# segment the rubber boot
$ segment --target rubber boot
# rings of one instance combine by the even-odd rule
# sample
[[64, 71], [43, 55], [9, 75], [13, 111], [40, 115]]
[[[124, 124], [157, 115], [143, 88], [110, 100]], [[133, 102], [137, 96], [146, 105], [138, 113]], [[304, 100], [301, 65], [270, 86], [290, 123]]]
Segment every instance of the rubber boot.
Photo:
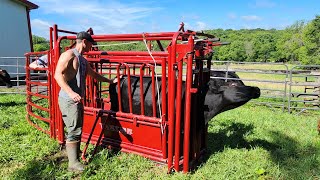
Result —
[[74, 172], [83, 172], [85, 167], [84, 165], [79, 162], [78, 157], [78, 151], [80, 144], [80, 142], [78, 141], [74, 141], [72, 142], [67, 142], [66, 144], [66, 148], [69, 162], [68, 166], [68, 170]]

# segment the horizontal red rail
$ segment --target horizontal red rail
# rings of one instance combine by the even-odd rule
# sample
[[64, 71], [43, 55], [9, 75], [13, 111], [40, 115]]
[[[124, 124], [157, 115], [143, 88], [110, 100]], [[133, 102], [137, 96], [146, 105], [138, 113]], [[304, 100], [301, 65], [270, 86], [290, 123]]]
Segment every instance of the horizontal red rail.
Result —
[[31, 106], [44, 111], [48, 112], [51, 110], [49, 108], [45, 108], [42, 106], [40, 106], [31, 102], [27, 102], [29, 106], [30, 104]]
[[49, 96], [47, 96], [39, 94], [34, 93], [27, 90], [26, 93], [27, 91], [27, 95], [30, 95], [43, 98], [45, 99], [49, 99]]
[[98, 112], [100, 111], [109, 113], [114, 114], [118, 117], [120, 117], [134, 119], [142, 121], [147, 121], [153, 123], [160, 123], [161, 121], [161, 119], [160, 118], [145, 116], [141, 115], [137, 115], [130, 113], [119, 112], [115, 112], [108, 110], [104, 110], [97, 108], [88, 107], [84, 107], [84, 109], [85, 111]]
[[45, 133], [50, 135], [50, 132], [47, 130], [45, 130], [39, 126], [33, 123], [30, 119], [29, 115], [27, 115], [27, 119], [28, 123], [37, 129]]
[[46, 122], [49, 123], [50, 123], [50, 119], [44, 118], [40, 116], [35, 114], [32, 112], [28, 111], [28, 114], [36, 118]]
[[[31, 85], [38, 85], [45, 86], [49, 86], [49, 83], [47, 82], [42, 82], [36, 81], [26, 80], [27, 83]], [[34, 87], [38, 87], [36, 86], [31, 86]]]
[[[147, 57], [151, 55], [148, 52], [144, 51], [90, 51], [90, 52], [83, 54], [86, 55], [104, 55], [121, 56], [143, 56]], [[157, 56], [168, 57], [169, 53], [168, 52], [156, 51], [157, 52], [152, 52], [152, 56], [157, 57]]]
[[[143, 63], [154, 63], [153, 59], [151, 58], [144, 58], [140, 57], [140, 58], [133, 59], [129, 57], [125, 57], [123, 58], [119, 57], [115, 57], [109, 56], [111, 57], [101, 58], [102, 59], [112, 63]], [[101, 62], [100, 59], [94, 58], [85, 58], [90, 62], [97, 62], [95, 63]], [[155, 61], [158, 65], [159, 64], [163, 61], [160, 59], [155, 59]]]

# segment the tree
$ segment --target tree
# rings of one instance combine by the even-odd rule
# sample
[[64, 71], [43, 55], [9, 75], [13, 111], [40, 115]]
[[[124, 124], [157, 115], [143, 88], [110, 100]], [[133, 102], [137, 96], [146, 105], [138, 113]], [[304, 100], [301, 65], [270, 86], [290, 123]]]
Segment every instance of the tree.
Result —
[[316, 18], [314, 19], [309, 23], [307, 25], [303, 30], [303, 40], [307, 57], [305, 57], [309, 59], [304, 59], [301, 61], [305, 64], [320, 64], [320, 16], [316, 16]]
[[275, 57], [272, 57], [272, 52], [275, 52], [275, 42], [274, 35], [268, 32], [262, 32], [264, 31], [257, 33], [254, 38], [253, 42], [255, 54], [255, 57], [256, 61], [265, 62], [271, 61], [269, 60]]
[[46, 39], [42, 37], [34, 35], [32, 35], [33, 48], [35, 52], [44, 51], [49, 50], [49, 41]]

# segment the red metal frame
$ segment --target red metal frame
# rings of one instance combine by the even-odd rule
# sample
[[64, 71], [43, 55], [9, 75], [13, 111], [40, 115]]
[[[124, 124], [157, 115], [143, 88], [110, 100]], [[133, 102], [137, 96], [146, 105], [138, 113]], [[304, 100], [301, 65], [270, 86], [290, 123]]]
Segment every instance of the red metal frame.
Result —
[[[199, 127], [197, 117], [190, 115], [200, 112], [191, 106], [199, 101], [197, 97], [198, 89], [209, 80], [209, 73], [203, 73], [203, 62], [207, 62], [206, 68], [210, 69], [211, 63], [206, 61], [204, 57], [212, 52], [212, 47], [222, 43], [207, 39], [195, 42], [194, 40], [197, 33], [193, 31], [185, 31], [183, 22], [177, 32], [169, 32], [134, 34], [92, 35], [95, 41], [100, 42], [123, 41], [136, 41], [147, 42], [147, 46], [152, 54], [152, 58], [148, 51], [100, 51], [96, 48], [85, 54], [86, 58], [95, 70], [101, 74], [110, 77], [116, 74], [119, 83], [122, 74], [128, 76], [128, 84], [132, 84], [129, 77], [134, 76], [140, 79], [140, 93], [141, 109], [140, 114], [133, 114], [132, 89], [128, 85], [129, 112], [124, 112], [121, 103], [122, 95], [120, 89], [120, 82], [118, 86], [119, 112], [110, 111], [110, 98], [101, 96], [108, 93], [108, 86], [104, 86], [91, 78], [87, 78], [87, 88], [84, 103], [84, 121], [82, 141], [87, 143], [84, 149], [84, 154], [89, 143], [98, 145], [103, 144], [110, 148], [117, 148], [124, 152], [134, 153], [168, 165], [168, 172], [173, 170], [178, 171], [188, 172], [192, 167], [206, 147], [206, 141], [196, 142], [195, 139], [206, 139], [207, 129], [189, 131], [192, 123]], [[64, 143], [64, 126], [58, 104], [58, 93], [60, 89], [53, 77], [56, 65], [60, 56], [60, 44], [63, 39], [70, 40], [72, 48], [76, 32], [58, 29], [56, 24], [50, 30], [50, 48], [48, 52], [26, 54], [27, 90], [27, 119], [35, 127], [49, 134], [53, 138], [57, 139], [59, 143]], [[47, 86], [49, 95], [45, 96], [31, 92], [31, 86], [40, 84], [31, 80], [29, 64], [32, 56], [47, 53], [50, 60], [49, 67], [42, 70], [48, 71], [48, 81], [45, 85]], [[145, 116], [145, 105], [143, 77], [151, 76], [152, 106], [152, 116]], [[158, 115], [156, 80], [160, 76], [162, 81], [161, 88], [161, 110], [162, 114]], [[51, 130], [43, 130], [30, 121], [30, 116], [49, 123]], [[47, 109], [35, 104], [31, 100], [33, 96], [48, 99], [49, 108]], [[32, 106], [50, 113], [50, 119], [46, 119], [33, 115]], [[161, 51], [152, 50], [151, 41], [156, 41]], [[171, 42], [165, 50], [162, 44], [163, 39]], [[59, 36], [60, 32], [70, 34], [66, 36]], [[194, 69], [198, 69], [198, 75], [193, 73]], [[161, 73], [155, 73], [161, 67]], [[89, 33], [93, 34], [92, 29], [88, 29]], [[188, 69], [183, 69], [185, 63]], [[192, 151], [189, 147], [195, 147]]]

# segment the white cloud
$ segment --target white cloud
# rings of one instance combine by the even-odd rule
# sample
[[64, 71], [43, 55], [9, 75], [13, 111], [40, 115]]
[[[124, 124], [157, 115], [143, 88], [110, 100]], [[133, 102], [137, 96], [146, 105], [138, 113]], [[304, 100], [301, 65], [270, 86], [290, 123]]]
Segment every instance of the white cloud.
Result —
[[245, 16], [241, 16], [241, 20], [242, 19], [246, 21], [258, 21], [262, 20], [262, 18], [258, 16], [254, 15], [249, 15]]
[[[34, 14], [37, 11], [41, 11], [44, 15], [56, 18], [58, 22], [53, 22], [58, 24], [61, 28], [65, 26], [67, 30], [78, 31], [85, 30], [91, 26], [96, 34], [117, 33], [121, 32], [124, 33], [129, 29], [138, 29], [136, 24], [144, 18], [150, 16], [155, 12], [160, 10], [163, 8], [152, 6], [147, 3], [128, 3], [124, 4], [117, 1], [107, 0], [109, 1], [93, 0], [89, 1], [85, 0], [77, 0], [76, 2], [72, 0], [33, 0], [34, 3], [39, 5], [39, 9], [34, 10]], [[62, 17], [59, 19], [56, 17]], [[33, 29], [36, 27], [32, 27]]]
[[271, 8], [276, 6], [276, 3], [273, 2], [268, 0], [256, 0], [254, 4], [250, 4], [251, 7], [256, 8]]
[[35, 19], [31, 20], [32, 33], [38, 36], [44, 37], [48, 39], [49, 39], [49, 28], [51, 25], [51, 23], [43, 20], [38, 19]]
[[198, 21], [200, 22], [196, 22], [197, 29], [195, 30], [204, 30], [208, 29], [208, 25], [206, 23], [202, 22]]
[[185, 29], [193, 30], [196, 31], [205, 30], [209, 29], [209, 27], [205, 22], [198, 21], [196, 22], [191, 23], [187, 22], [184, 23]]

